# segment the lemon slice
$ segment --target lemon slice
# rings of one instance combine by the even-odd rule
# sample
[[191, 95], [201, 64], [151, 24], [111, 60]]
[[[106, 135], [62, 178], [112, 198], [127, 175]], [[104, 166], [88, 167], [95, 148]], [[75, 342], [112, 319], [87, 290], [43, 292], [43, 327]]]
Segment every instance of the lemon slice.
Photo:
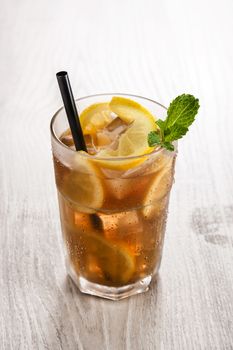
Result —
[[[155, 118], [149, 111], [138, 103], [129, 99], [121, 97], [113, 97], [109, 104], [111, 110], [121, 118], [125, 122], [130, 124], [127, 130], [120, 136], [118, 146], [116, 149], [106, 148], [97, 153], [99, 157], [130, 157], [144, 155], [149, 153], [153, 150], [148, 145], [147, 137], [149, 132], [156, 129]], [[147, 158], [145, 157], [140, 159], [112, 161], [101, 162], [104, 166], [114, 169], [124, 170], [140, 164]]]
[[104, 128], [105, 126], [111, 122], [112, 118], [111, 114], [111, 110], [108, 103], [96, 103], [98, 104], [93, 104], [88, 107], [84, 110], [83, 111], [80, 116], [80, 121], [81, 125], [84, 135], [91, 134], [96, 134], [97, 131]]
[[164, 156], [161, 161], [164, 165], [160, 170], [155, 173], [155, 177], [146, 194], [143, 201], [143, 213], [147, 218], [152, 216], [157, 214], [156, 213], [160, 214], [160, 211], [165, 208], [166, 202], [164, 199], [167, 195], [172, 185], [173, 158], [173, 157], [168, 158]]
[[[102, 279], [102, 283], [106, 283], [106, 279], [110, 285], [121, 285], [125, 284], [129, 281], [133, 274], [135, 270], [135, 259], [131, 252], [125, 247], [121, 245], [113, 243], [108, 241], [103, 237], [93, 233], [82, 235], [82, 242], [85, 246], [85, 252], [86, 252], [83, 256], [87, 278], [98, 279], [95, 281], [101, 283], [101, 279]], [[94, 257], [95, 263], [101, 271], [103, 277], [101, 278], [96, 276], [96, 272], [91, 277], [92, 266], [88, 267], [88, 261], [92, 261], [92, 257]]]
[[83, 159], [80, 155], [76, 154], [76, 160], [74, 163], [74, 169], [66, 176], [62, 185], [60, 189], [61, 193], [70, 203], [76, 210], [80, 210], [82, 212], [92, 213], [99, 209], [102, 206], [104, 198], [104, 192], [101, 180], [98, 176], [98, 170], [89, 160]]
[[138, 103], [130, 99], [123, 97], [113, 97], [109, 104], [110, 109], [121, 118], [121, 119], [127, 123], [130, 123], [136, 120], [144, 118], [145, 119], [152, 124], [154, 124], [154, 129], [155, 127], [155, 117], [144, 107]]

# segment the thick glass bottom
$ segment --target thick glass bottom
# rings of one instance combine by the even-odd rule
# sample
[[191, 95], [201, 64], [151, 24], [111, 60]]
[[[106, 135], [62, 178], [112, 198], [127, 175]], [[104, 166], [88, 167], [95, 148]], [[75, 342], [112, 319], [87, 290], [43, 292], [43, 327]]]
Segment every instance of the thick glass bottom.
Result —
[[132, 284], [127, 285], [122, 287], [110, 287], [91, 282], [82, 277], [77, 276], [74, 270], [69, 265], [68, 269], [68, 273], [71, 278], [80, 291], [83, 293], [99, 297], [117, 301], [131, 296], [137, 294], [142, 293], [147, 291], [151, 282], [152, 278], [150, 275]]

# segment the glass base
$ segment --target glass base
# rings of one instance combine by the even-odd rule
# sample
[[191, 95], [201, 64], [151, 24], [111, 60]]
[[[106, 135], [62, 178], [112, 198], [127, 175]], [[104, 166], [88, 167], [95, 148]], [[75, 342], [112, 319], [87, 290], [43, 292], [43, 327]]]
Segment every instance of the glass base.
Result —
[[131, 296], [137, 294], [145, 292], [149, 289], [149, 287], [152, 277], [148, 276], [137, 282], [121, 287], [110, 287], [91, 282], [82, 277], [78, 277], [74, 271], [70, 266], [68, 269], [68, 273], [72, 280], [82, 293], [104, 298], [117, 301]]

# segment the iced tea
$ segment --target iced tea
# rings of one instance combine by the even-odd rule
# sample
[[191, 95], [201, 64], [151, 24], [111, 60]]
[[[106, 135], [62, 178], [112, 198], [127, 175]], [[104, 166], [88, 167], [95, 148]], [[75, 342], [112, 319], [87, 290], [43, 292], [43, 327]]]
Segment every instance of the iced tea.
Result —
[[[119, 148], [126, 150], [131, 144], [127, 138], [127, 134], [132, 136], [132, 121], [126, 120], [102, 107], [97, 106], [98, 110], [92, 119], [94, 122], [85, 126], [85, 139], [88, 149], [88, 153], [75, 151], [71, 134], [65, 120], [64, 110], [60, 110], [53, 119], [52, 126], [52, 139], [55, 173], [59, 202], [62, 229], [67, 255], [67, 263], [68, 271], [74, 281], [83, 292], [113, 299], [119, 299], [143, 291], [147, 289], [153, 275], [157, 273], [160, 263], [162, 251], [170, 191], [173, 181], [174, 165], [176, 152], [171, 152], [164, 149], [156, 149], [141, 155], [131, 156], [125, 155], [119, 156]], [[153, 112], [161, 117], [164, 111], [163, 107], [152, 101], [148, 101]], [[93, 104], [97, 98], [108, 100], [111, 96], [97, 96], [93, 102], [91, 97], [84, 99], [87, 106]], [[81, 99], [77, 104], [79, 108], [83, 104]], [[106, 156], [107, 150], [111, 156]], [[139, 102], [146, 102], [141, 98]]]

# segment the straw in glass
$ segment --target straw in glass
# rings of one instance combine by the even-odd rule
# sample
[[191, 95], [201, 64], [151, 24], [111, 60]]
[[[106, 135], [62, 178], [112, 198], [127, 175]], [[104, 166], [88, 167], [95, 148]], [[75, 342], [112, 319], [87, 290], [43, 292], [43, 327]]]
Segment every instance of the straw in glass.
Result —
[[60, 90], [64, 105], [69, 123], [76, 150], [78, 151], [82, 150], [87, 152], [87, 150], [82, 130], [80, 123], [78, 114], [70, 83], [68, 75], [68, 73], [64, 71], [59, 71], [56, 75]]
[[[76, 150], [79, 151], [83, 151], [87, 152], [87, 148], [85, 142], [82, 130], [80, 123], [78, 114], [70, 83], [67, 71], [59, 71], [56, 75], [60, 90], [63, 101], [67, 116], [70, 128], [74, 142]], [[103, 225], [101, 220], [97, 214], [90, 214], [90, 219], [94, 228], [98, 230], [103, 230]]]

